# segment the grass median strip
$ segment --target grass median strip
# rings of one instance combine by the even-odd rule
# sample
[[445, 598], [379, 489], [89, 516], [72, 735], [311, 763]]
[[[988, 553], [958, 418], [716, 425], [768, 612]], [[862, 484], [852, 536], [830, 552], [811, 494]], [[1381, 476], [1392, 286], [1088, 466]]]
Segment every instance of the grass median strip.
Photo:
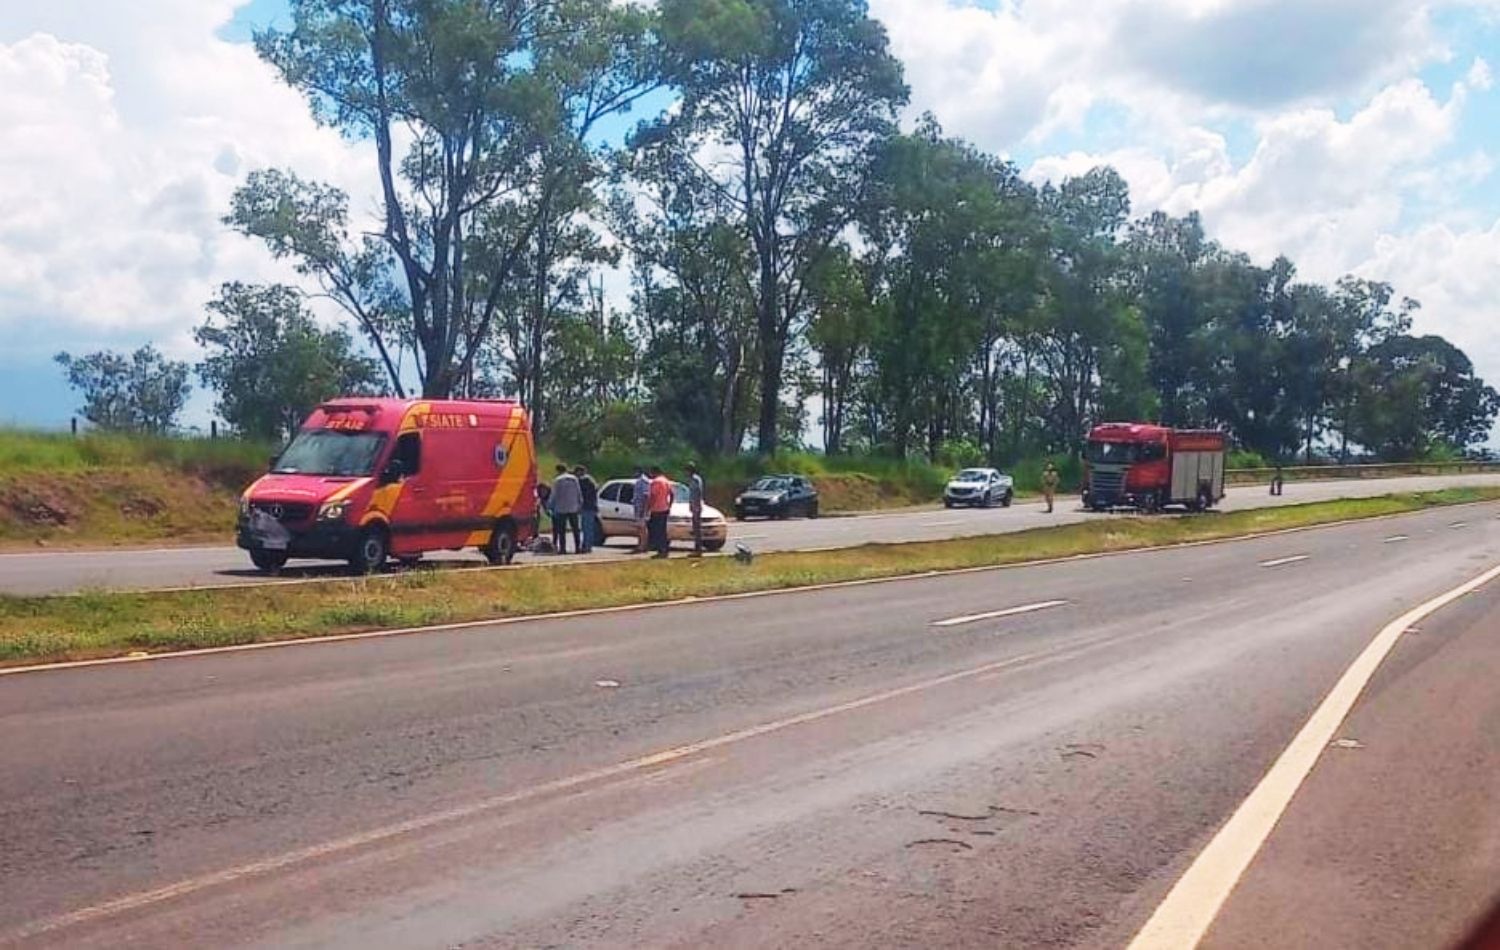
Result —
[[69, 596], [24, 597], [0, 596], [0, 664], [11, 665], [224, 646], [400, 627], [412, 627], [760, 591], [1131, 550], [1416, 511], [1438, 506], [1500, 500], [1498, 488], [1460, 488], [1200, 516], [1105, 518], [1064, 526], [946, 541], [871, 545], [833, 550], [762, 554], [747, 566], [730, 558], [578, 564], [549, 570], [421, 571], [386, 577], [338, 580], [297, 585], [169, 592], [98, 592]]

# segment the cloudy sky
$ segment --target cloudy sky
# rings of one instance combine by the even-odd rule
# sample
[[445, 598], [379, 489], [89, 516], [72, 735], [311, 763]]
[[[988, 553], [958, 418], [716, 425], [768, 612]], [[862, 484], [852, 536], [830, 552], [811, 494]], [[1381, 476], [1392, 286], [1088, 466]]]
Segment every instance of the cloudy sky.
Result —
[[[1034, 178], [1059, 178], [1107, 161], [1132, 184], [1136, 212], [1200, 210], [1212, 235], [1263, 262], [1285, 252], [1306, 279], [1330, 281], [1347, 272], [1387, 281], [1424, 304], [1415, 329], [1445, 334], [1469, 352], [1491, 383], [1500, 382], [1500, 120], [1500, 0], [870, 0], [871, 11], [886, 23], [913, 90], [913, 112], [934, 111], [949, 131], [1014, 160]], [[63, 425], [75, 404], [50, 356], [151, 342], [181, 358], [195, 355], [189, 334], [222, 281], [291, 279], [258, 246], [228, 232], [220, 222], [233, 189], [250, 169], [282, 165], [351, 190], [357, 209], [374, 210], [364, 147], [315, 126], [297, 96], [280, 85], [247, 44], [250, 30], [284, 16], [284, 0], [53, 0], [0, 6], [0, 424]], [[201, 424], [210, 404], [200, 395], [189, 414]]]

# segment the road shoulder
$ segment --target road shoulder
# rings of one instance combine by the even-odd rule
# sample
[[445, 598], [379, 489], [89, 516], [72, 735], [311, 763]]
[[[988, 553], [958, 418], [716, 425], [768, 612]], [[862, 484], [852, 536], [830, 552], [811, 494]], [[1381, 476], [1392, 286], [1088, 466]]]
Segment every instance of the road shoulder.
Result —
[[1417, 625], [1399, 641], [1235, 889], [1201, 946], [1208, 948], [1262, 947], [1269, 932], [1283, 949], [1326, 947], [1397, 948], [1450, 945], [1463, 935], [1495, 898], [1500, 868], [1500, 750], [1500, 654], [1500, 585], [1491, 584]]

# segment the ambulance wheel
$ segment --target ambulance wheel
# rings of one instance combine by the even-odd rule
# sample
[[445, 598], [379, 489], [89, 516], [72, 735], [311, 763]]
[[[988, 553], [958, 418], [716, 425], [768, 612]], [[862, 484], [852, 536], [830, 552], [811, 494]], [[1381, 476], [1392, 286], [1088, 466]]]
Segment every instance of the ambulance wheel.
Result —
[[273, 574], [281, 570], [289, 559], [285, 552], [263, 549], [252, 549], [249, 553], [253, 564], [259, 570], [265, 573]]
[[350, 560], [351, 569], [355, 574], [362, 575], [377, 573], [384, 567], [388, 554], [388, 539], [384, 528], [372, 526], [362, 532], [355, 554]]
[[491, 565], [501, 566], [512, 564], [517, 548], [516, 535], [514, 526], [508, 523], [500, 523], [495, 526], [490, 539], [482, 549], [484, 555]]

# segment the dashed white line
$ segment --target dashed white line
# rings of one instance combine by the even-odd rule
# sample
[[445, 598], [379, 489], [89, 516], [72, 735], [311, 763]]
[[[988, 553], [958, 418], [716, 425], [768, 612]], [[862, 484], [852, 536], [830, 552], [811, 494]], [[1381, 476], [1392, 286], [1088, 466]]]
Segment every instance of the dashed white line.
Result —
[[929, 522], [923, 523], [922, 527], [945, 527], [961, 525], [967, 522], [962, 519], [957, 519], [953, 520], [948, 520], [933, 522]]
[[932, 626], [942, 628], [963, 625], [981, 621], [1023, 614], [1053, 608], [1067, 604], [1067, 600], [1052, 600], [971, 615], [961, 616], [933, 622]]
[[1409, 536], [1403, 535], [1396, 535], [1384, 539], [1382, 543], [1388, 544], [1402, 542], [1409, 540]]
[[1260, 562], [1261, 567], [1269, 568], [1281, 566], [1308, 560], [1310, 559], [1310, 555], [1298, 555]]
[[1467, 522], [1459, 521], [1461, 522], [1456, 522], [1449, 525], [1449, 529], [1459, 529], [1467, 526]]

